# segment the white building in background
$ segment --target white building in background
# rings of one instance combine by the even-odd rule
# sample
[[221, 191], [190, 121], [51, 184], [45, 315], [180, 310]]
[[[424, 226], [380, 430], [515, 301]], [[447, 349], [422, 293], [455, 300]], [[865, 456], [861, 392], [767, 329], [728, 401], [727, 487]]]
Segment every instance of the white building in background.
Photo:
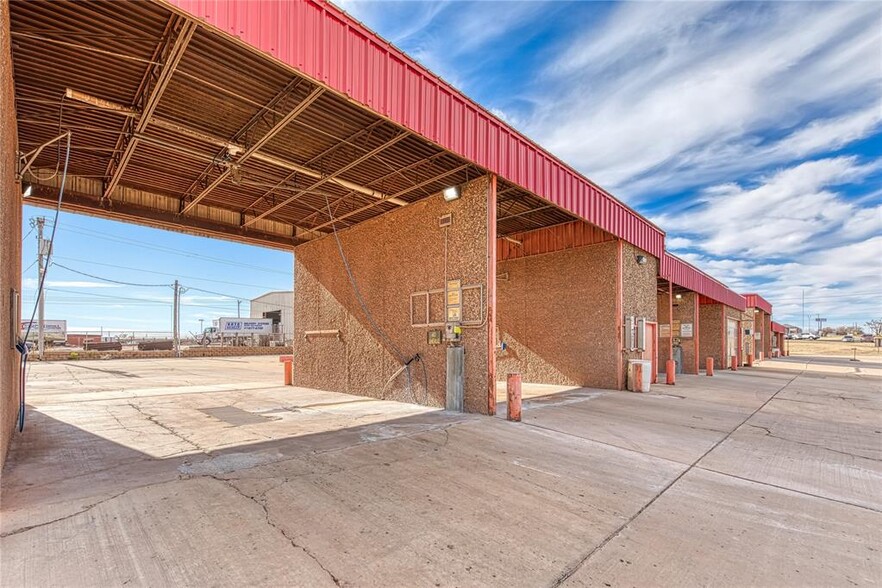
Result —
[[250, 318], [273, 318], [274, 340], [290, 344], [293, 340], [294, 327], [293, 304], [293, 291], [273, 291], [262, 295], [250, 301]]

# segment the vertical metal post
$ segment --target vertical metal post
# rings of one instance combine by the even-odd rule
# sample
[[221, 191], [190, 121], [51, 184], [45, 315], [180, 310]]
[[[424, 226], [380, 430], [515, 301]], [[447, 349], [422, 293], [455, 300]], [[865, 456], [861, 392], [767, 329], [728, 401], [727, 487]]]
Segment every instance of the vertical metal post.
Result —
[[[38, 287], [44, 284], [44, 276], [46, 269], [44, 266], [44, 257], [45, 243], [43, 237], [43, 232], [45, 221], [45, 217], [38, 217], [36, 220], [38, 251], [37, 262], [38, 260]], [[44, 325], [45, 293], [45, 286], [38, 291], [38, 357], [41, 361], [44, 356], [45, 340]]]
[[517, 373], [510, 373], [507, 377], [507, 420], [517, 422], [521, 421], [522, 387], [522, 381], [521, 374]]
[[487, 413], [492, 416], [496, 414], [496, 397], [497, 363], [496, 359], [497, 333], [496, 316], [497, 284], [496, 280], [497, 246], [497, 175], [491, 175], [489, 181], [489, 188], [487, 198], [487, 206], [488, 210], [487, 219], [487, 297], [487, 357], [488, 365], [487, 376]]
[[237, 318], [241, 318], [241, 304], [242, 300], [238, 299], [237, 300]]
[[173, 288], [174, 288], [173, 305], [173, 329], [174, 351], [175, 357], [180, 357], [180, 349], [179, 326], [180, 312], [179, 308], [180, 298], [180, 288], [179, 281], [175, 280]]

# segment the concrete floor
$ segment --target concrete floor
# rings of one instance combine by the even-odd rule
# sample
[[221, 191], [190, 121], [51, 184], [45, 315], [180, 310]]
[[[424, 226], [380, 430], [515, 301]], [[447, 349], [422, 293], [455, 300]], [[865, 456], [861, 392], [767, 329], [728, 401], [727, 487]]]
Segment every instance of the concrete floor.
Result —
[[274, 357], [36, 363], [31, 367], [27, 429], [16, 437], [2, 477], [0, 537], [0, 583], [4, 586], [486, 586], [657, 586], [661, 585], [868, 586], [882, 583], [882, 363], [795, 358], [767, 361], [760, 367], [712, 377], [682, 376], [675, 387], [654, 386], [651, 394], [527, 387], [523, 423], [277, 385], [282, 371]]

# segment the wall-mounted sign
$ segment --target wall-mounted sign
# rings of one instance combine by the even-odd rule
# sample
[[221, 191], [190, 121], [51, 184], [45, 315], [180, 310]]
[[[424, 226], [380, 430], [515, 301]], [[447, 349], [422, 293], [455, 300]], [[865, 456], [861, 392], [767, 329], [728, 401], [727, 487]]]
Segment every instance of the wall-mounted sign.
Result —
[[462, 318], [461, 306], [451, 306], [447, 308], [447, 322], [461, 322]]
[[669, 324], [662, 323], [658, 325], [659, 337], [671, 337], [671, 329]]
[[450, 307], [450, 305], [461, 305], [461, 290], [448, 290], [447, 295], [447, 303]]
[[680, 336], [684, 338], [689, 338], [693, 337], [693, 323], [681, 323], [680, 328]]

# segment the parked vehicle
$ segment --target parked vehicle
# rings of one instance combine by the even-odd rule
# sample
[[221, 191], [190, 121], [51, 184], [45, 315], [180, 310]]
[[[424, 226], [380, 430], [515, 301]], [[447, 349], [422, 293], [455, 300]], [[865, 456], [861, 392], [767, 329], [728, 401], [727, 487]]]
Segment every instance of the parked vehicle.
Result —
[[841, 341], [846, 342], [854, 342], [855, 340], [854, 336], [853, 336], [849, 334], [844, 336], [841, 339]]
[[860, 340], [862, 342], [868, 342], [872, 343], [874, 340], [874, 336], [871, 334], [865, 334], [861, 335]]
[[813, 335], [812, 333], [800, 333], [797, 338], [800, 340], [815, 340], [819, 338], [817, 335]]

